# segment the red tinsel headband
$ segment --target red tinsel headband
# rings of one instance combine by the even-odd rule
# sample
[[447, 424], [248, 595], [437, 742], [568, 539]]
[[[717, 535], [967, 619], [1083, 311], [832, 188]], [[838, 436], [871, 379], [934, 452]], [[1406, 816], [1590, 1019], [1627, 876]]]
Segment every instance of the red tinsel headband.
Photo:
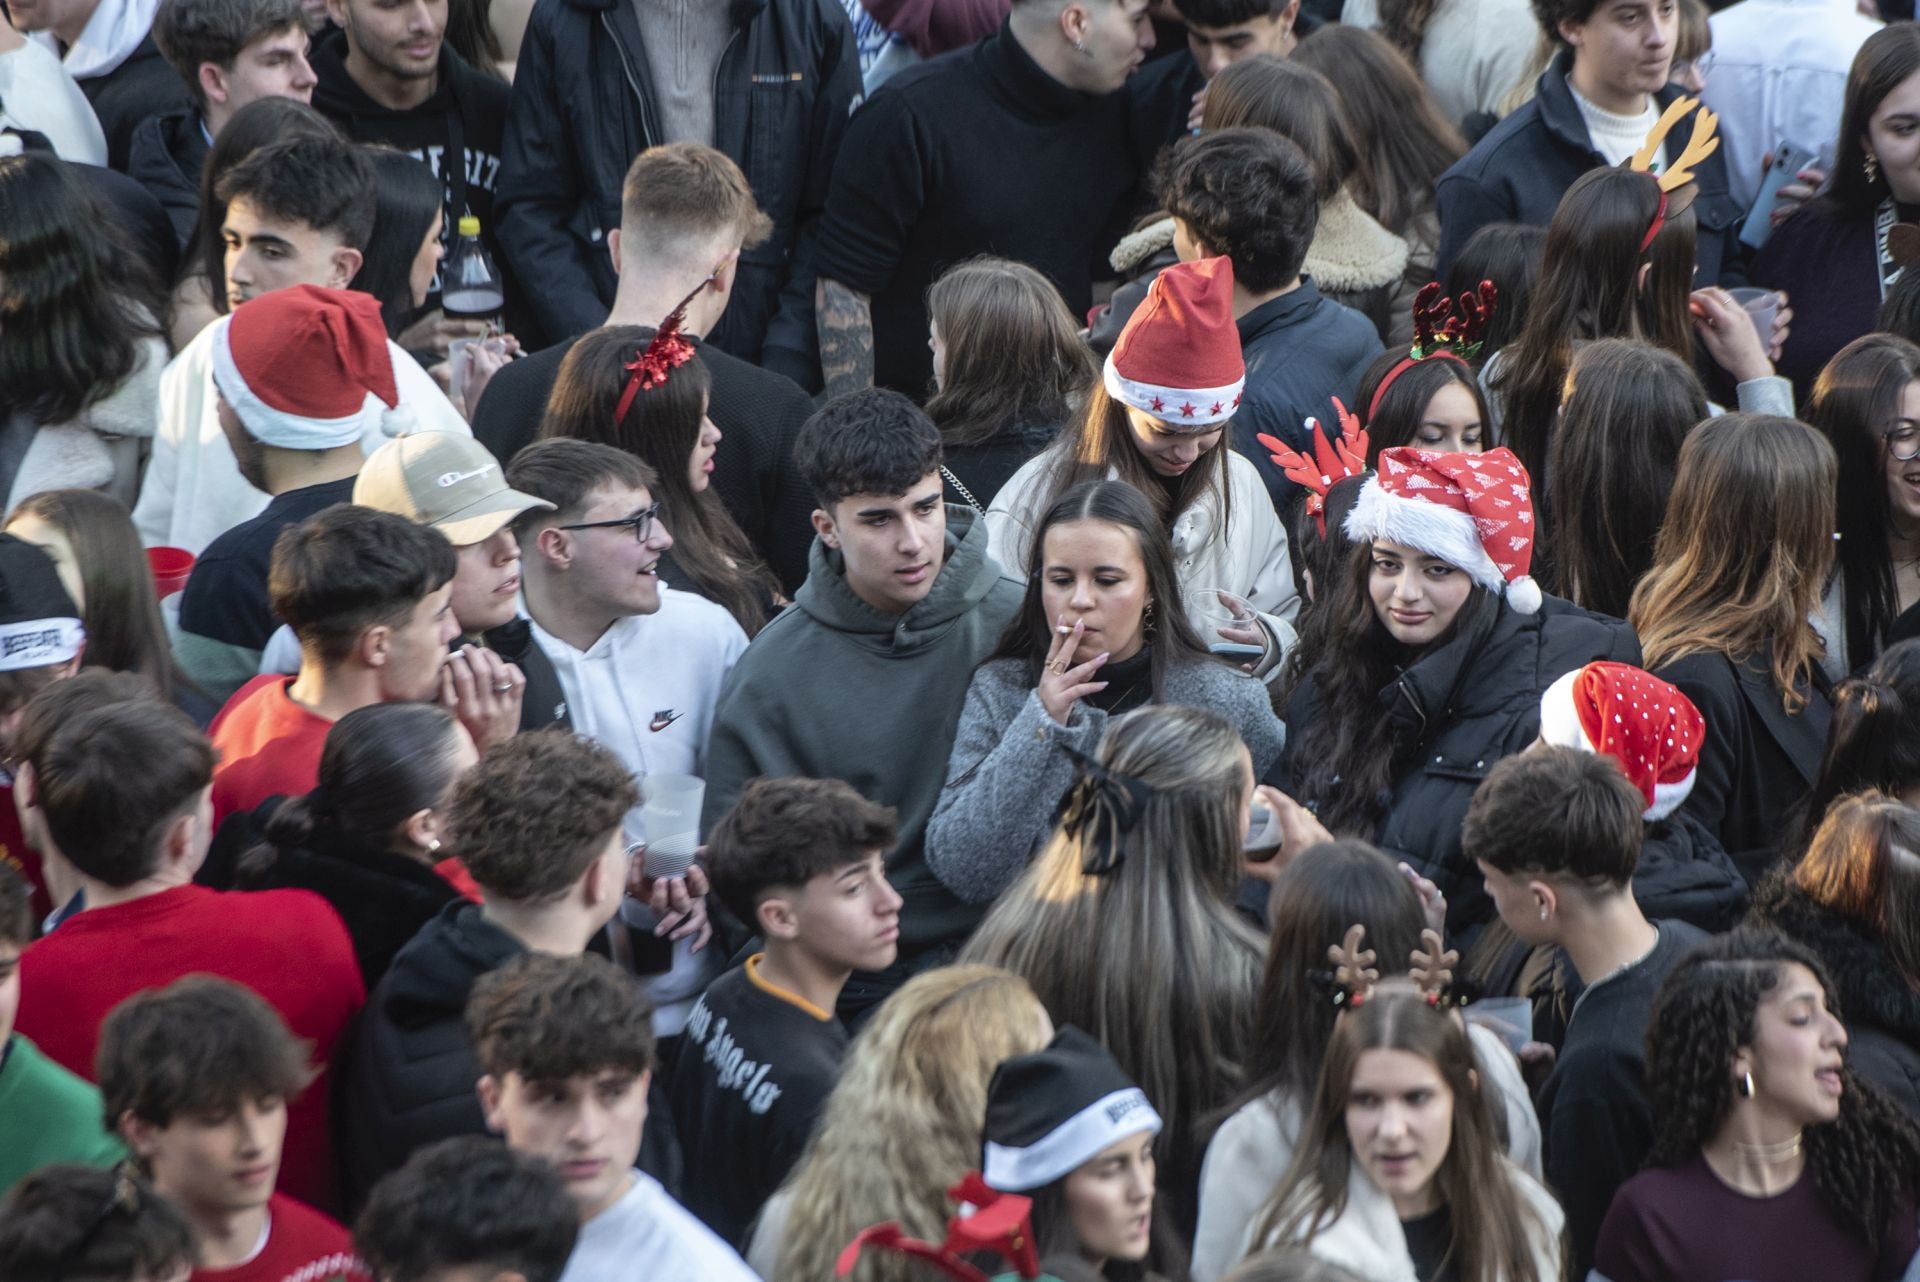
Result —
[[1380, 381], [1368, 405], [1367, 420], [1370, 424], [1389, 388], [1400, 375], [1417, 363], [1437, 357], [1449, 359], [1470, 368], [1469, 360], [1480, 352], [1486, 327], [1499, 301], [1499, 290], [1490, 280], [1482, 280], [1477, 288], [1463, 292], [1456, 301], [1446, 298], [1439, 282], [1430, 282], [1417, 293], [1412, 310], [1416, 338], [1407, 356], [1395, 364]]
[[686, 311], [692, 300], [713, 283], [712, 274], [699, 283], [667, 316], [650, 339], [623, 368], [630, 374], [617, 405], [614, 421], [616, 425], [624, 419], [639, 391], [652, 389], [666, 383], [671, 370], [687, 363], [695, 354], [693, 346], [681, 333]]

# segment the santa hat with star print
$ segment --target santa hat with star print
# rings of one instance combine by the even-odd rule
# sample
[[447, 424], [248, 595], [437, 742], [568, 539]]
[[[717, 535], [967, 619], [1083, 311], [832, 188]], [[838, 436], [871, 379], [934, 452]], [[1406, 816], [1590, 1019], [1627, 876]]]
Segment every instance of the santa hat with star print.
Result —
[[249, 434], [265, 444], [285, 449], [324, 450], [358, 442], [375, 429], [387, 436], [405, 436], [417, 423], [411, 408], [400, 404], [385, 327], [377, 300], [362, 292], [299, 285], [262, 294], [214, 323], [212, 360], [215, 385]]
[[1502, 446], [1481, 454], [1441, 453], [1396, 446], [1380, 452], [1377, 472], [1369, 478], [1345, 523], [1346, 533], [1355, 543], [1383, 539], [1415, 549], [1455, 565], [1488, 591], [1505, 593], [1506, 602], [1518, 613], [1532, 614], [1540, 609], [1543, 594], [1529, 573], [1535, 535], [1528, 473], [1516, 456]]
[[1211, 431], [1233, 415], [1239, 406], [1246, 376], [1241, 342], [1232, 311], [1233, 278], [1230, 260], [1218, 257], [1170, 266], [1154, 279], [1143, 302], [1129, 319], [1104, 366], [1104, 387], [1114, 400], [1155, 417], [1174, 430]]
[[1668, 817], [1687, 797], [1695, 781], [1699, 752], [1705, 734], [1704, 717], [1690, 700], [1674, 686], [1634, 666], [1600, 660], [1559, 677], [1542, 696], [1540, 739], [1549, 744], [1612, 757], [1648, 802], [1642, 818], [1653, 823]]

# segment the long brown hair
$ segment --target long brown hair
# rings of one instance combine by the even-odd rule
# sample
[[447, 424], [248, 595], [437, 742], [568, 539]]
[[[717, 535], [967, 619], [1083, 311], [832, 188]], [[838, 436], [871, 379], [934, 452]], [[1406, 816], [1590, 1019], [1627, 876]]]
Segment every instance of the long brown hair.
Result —
[[930, 324], [938, 328], [945, 352], [940, 386], [927, 401], [926, 408], [948, 447], [986, 444], [1010, 429], [1063, 425], [1095, 379], [1096, 365], [1058, 289], [1042, 274], [1024, 263], [982, 256], [950, 268], [927, 291]]
[[1329, 22], [1300, 43], [1291, 60], [1321, 72], [1342, 98], [1356, 147], [1367, 162], [1353, 189], [1360, 206], [1394, 234], [1407, 235], [1414, 219], [1432, 208], [1434, 189], [1440, 175], [1467, 152], [1466, 143], [1453, 123], [1448, 121], [1408, 57], [1373, 30]]
[[[1502, 398], [1500, 436], [1534, 476], [1545, 476], [1549, 441], [1576, 342], [1611, 337], [1638, 338], [1669, 350], [1690, 367], [1693, 361], [1692, 328], [1688, 307], [1695, 264], [1696, 220], [1692, 206], [1668, 216], [1648, 250], [1639, 249], [1660, 205], [1659, 187], [1645, 174], [1603, 166], [1584, 174], [1568, 189], [1549, 224], [1542, 271], [1521, 334], [1509, 347], [1489, 385]], [[1644, 289], [1639, 281], [1641, 265], [1652, 264]]]
[[1836, 460], [1832, 449], [1820, 434], [1793, 419], [1734, 412], [1696, 427], [1683, 444], [1666, 518], [1656, 541], [1654, 563], [1633, 592], [1628, 617], [1640, 639], [1646, 668], [1656, 669], [1694, 653], [1719, 653], [1738, 660], [1771, 648], [1771, 674], [1788, 713], [1797, 713], [1808, 699], [1800, 687], [1825, 649], [1808, 618], [1821, 596], [1833, 556]]
[[1694, 371], [1665, 349], [1626, 339], [1602, 339], [1585, 346], [1575, 355], [1567, 380], [1568, 395], [1549, 447], [1548, 490], [1554, 521], [1553, 585], [1556, 593], [1591, 611], [1625, 617], [1634, 585], [1653, 562], [1655, 539], [1664, 520], [1681, 446], [1689, 432], [1710, 413], [1706, 393]]
[[654, 336], [652, 327], [609, 325], [577, 340], [562, 362], [536, 439], [571, 438], [620, 447], [649, 465], [657, 475], [657, 498], [676, 539], [671, 552], [675, 565], [698, 583], [701, 593], [725, 607], [751, 638], [766, 623], [766, 605], [780, 586], [711, 487], [696, 494], [689, 479], [689, 463], [699, 439], [711, 387], [711, 374], [698, 355], [671, 371], [664, 382], [636, 394], [625, 416], [616, 420], [616, 409], [629, 375], [624, 365]]
[[1372, 186], [1366, 160], [1355, 144], [1338, 92], [1322, 73], [1292, 60], [1260, 55], [1230, 64], [1210, 80], [1202, 120], [1203, 133], [1242, 127], [1268, 128], [1295, 143], [1307, 158], [1314, 175], [1316, 201], [1323, 206], [1351, 182], [1364, 189]]
[[[979, 1163], [989, 1080], [1000, 1061], [1041, 1049], [1049, 1039], [1040, 1003], [1026, 981], [988, 966], [958, 965], [927, 971], [910, 980], [884, 1002], [855, 1039], [805, 1152], [782, 1189], [792, 1199], [773, 1277], [830, 1279], [839, 1253], [861, 1228], [895, 1219], [916, 1239], [940, 1241], [952, 1211], [944, 1190]], [[904, 1256], [868, 1251], [850, 1276], [854, 1282], [905, 1282], [925, 1276]]]
[[1451, 1219], [1450, 1257], [1460, 1282], [1558, 1282], [1538, 1275], [1535, 1244], [1551, 1240], [1551, 1231], [1517, 1188], [1518, 1172], [1505, 1160], [1489, 1105], [1476, 1080], [1475, 1059], [1465, 1026], [1455, 1015], [1435, 1009], [1417, 992], [1376, 991], [1370, 1000], [1343, 1015], [1336, 1026], [1292, 1165], [1261, 1212], [1254, 1237], [1255, 1244], [1307, 1243], [1345, 1211], [1353, 1155], [1345, 1118], [1353, 1077], [1362, 1055], [1371, 1050], [1394, 1050], [1417, 1056], [1433, 1066], [1453, 1096], [1449, 1148], [1434, 1178]]
[[1920, 986], [1920, 813], [1882, 792], [1870, 791], [1849, 796], [1834, 804], [1816, 830], [1804, 855], [1788, 876], [1793, 885], [1823, 907], [1851, 921], [1884, 944], [1908, 987]]

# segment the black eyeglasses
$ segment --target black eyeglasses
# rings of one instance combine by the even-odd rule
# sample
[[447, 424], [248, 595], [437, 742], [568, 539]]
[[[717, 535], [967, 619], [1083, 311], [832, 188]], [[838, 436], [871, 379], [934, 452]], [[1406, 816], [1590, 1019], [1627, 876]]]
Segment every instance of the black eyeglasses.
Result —
[[53, 1276], [54, 1282], [61, 1282], [83, 1258], [104, 1225], [117, 1212], [136, 1218], [141, 1208], [141, 1192], [132, 1161], [125, 1158], [112, 1169], [112, 1181], [108, 1194], [79, 1235], [62, 1255], [55, 1268]]
[[652, 531], [654, 522], [660, 518], [661, 504], [656, 500], [653, 504], [629, 517], [613, 520], [562, 525], [555, 527], [564, 530], [580, 530], [631, 527], [637, 542], [645, 543]]
[[1902, 421], [1884, 434], [1885, 443], [1892, 458], [1898, 461], [1910, 461], [1920, 454], [1920, 428], [1910, 422]]

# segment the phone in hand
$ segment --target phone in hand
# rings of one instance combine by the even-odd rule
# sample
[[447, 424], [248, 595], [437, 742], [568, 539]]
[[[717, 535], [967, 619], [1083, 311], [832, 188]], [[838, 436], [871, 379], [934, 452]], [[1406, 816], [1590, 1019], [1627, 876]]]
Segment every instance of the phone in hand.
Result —
[[1763, 176], [1760, 188], [1739, 233], [1739, 241], [1755, 250], [1764, 245], [1772, 231], [1772, 214], [1778, 202], [1780, 188], [1796, 180], [1798, 173], [1816, 161], [1815, 153], [1783, 139], [1774, 150], [1772, 162]]

